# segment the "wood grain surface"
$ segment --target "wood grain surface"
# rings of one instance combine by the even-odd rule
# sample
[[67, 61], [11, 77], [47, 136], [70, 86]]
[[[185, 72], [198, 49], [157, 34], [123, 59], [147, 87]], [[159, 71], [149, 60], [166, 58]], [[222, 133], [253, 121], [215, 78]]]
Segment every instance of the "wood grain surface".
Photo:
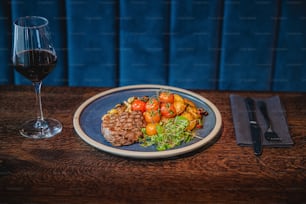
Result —
[[45, 116], [56, 118], [64, 124], [62, 133], [52, 138], [43, 140], [34, 140], [25, 138], [19, 135], [17, 131], [19, 125], [26, 120], [35, 116], [34, 106], [35, 100], [33, 88], [29, 86], [0, 86], [0, 203], [172, 203], [306, 203], [306, 95], [302, 93], [273, 93], [251, 92], [234, 92], [239, 95], [267, 97], [274, 95], [279, 95], [286, 111], [290, 133], [295, 144], [289, 148], [264, 148], [262, 157], [255, 157], [251, 147], [241, 147], [236, 144], [229, 95], [233, 92], [195, 91], [211, 101], [217, 106], [221, 113], [223, 122], [222, 132], [218, 141], [208, 148], [195, 151], [190, 154], [168, 159], [150, 160], [143, 160], [129, 159], [108, 154], [89, 146], [75, 133], [72, 122], [74, 112], [86, 99], [107, 89], [105, 88], [47, 87], [42, 87], [42, 97]]

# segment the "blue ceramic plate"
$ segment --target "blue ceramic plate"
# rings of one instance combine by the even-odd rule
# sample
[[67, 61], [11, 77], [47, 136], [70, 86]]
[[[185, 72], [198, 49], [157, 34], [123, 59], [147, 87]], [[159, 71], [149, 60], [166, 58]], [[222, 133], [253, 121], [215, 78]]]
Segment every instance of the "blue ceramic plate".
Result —
[[[76, 111], [74, 115], [73, 122], [74, 128], [78, 135], [88, 144], [103, 151], [113, 154], [126, 157], [147, 159], [172, 157], [190, 152], [201, 147], [209, 146], [212, 142], [216, 141], [221, 129], [222, 124], [220, 112], [215, 106], [215, 105], [205, 98], [196, 93], [175, 87], [159, 85], [136, 85], [132, 86], [128, 86], [111, 89], [100, 93], [86, 100]], [[105, 139], [101, 132], [101, 117], [105, 114], [117, 104], [122, 102], [133, 96], [152, 96], [158, 94], [156, 93], [162, 89], [169, 90], [193, 101], [197, 107], [202, 107], [208, 112], [208, 116], [205, 117], [204, 128], [197, 130], [197, 135], [200, 136], [195, 138], [190, 142], [179, 146], [173, 149], [162, 151], [157, 151], [154, 146], [148, 147], [143, 147], [137, 143], [132, 145], [117, 147], [113, 146], [107, 141]]]

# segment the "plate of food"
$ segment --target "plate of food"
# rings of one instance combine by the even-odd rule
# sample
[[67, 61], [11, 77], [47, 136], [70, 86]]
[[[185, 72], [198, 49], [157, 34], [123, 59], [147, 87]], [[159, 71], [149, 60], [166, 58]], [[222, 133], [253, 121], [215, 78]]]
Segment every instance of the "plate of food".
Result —
[[108, 153], [129, 158], [148, 159], [167, 158], [185, 154], [200, 148], [208, 147], [218, 140], [222, 125], [222, 120], [221, 115], [217, 107], [209, 100], [194, 92], [180, 88], [162, 85], [131, 85], [110, 89], [97, 94], [88, 99], [79, 106], [74, 115], [73, 120], [74, 129], [80, 138], [90, 145], [98, 149]]

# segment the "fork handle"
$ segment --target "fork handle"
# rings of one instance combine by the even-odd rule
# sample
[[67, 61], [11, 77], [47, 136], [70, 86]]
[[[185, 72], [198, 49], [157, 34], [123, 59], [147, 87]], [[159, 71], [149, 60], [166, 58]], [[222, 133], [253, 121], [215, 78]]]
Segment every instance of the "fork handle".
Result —
[[266, 103], [263, 101], [258, 101], [257, 104], [258, 105], [260, 110], [263, 115], [268, 128], [271, 127], [271, 124], [267, 110]]

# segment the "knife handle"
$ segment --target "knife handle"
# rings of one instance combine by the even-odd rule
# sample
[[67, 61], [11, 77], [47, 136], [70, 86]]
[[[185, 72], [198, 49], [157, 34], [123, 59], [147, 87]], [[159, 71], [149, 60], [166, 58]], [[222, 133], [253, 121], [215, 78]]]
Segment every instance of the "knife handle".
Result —
[[247, 109], [250, 122], [251, 121], [256, 121], [255, 112], [255, 103], [253, 99], [249, 97], [247, 97], [246, 99], [245, 97], [245, 102]]

